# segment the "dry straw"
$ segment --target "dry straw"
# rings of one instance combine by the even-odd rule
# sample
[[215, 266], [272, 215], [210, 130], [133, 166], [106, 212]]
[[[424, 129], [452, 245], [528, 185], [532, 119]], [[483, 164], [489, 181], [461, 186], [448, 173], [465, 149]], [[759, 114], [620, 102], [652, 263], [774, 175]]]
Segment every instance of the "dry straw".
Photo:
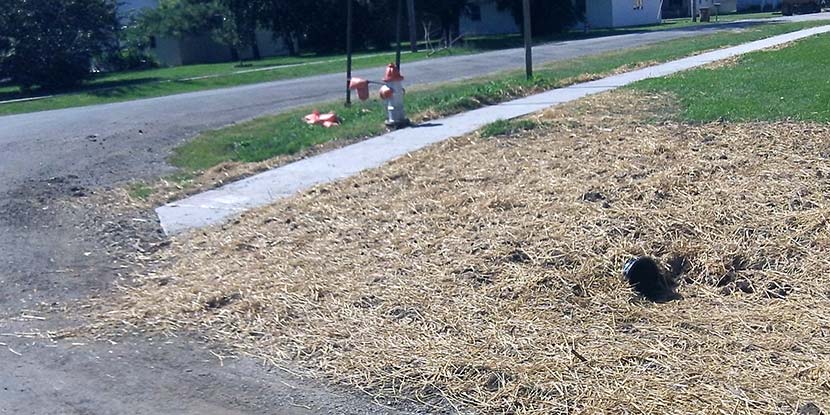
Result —
[[[830, 126], [804, 123], [686, 124], [651, 117], [671, 102], [665, 97], [616, 91], [538, 115], [538, 128], [517, 136], [483, 138], [474, 135], [440, 144], [359, 176], [313, 190], [245, 215], [234, 224], [177, 238], [162, 258], [167, 266], [143, 278], [104, 314], [110, 332], [195, 330], [246, 355], [277, 364], [291, 360], [315, 375], [358, 387], [378, 396], [399, 397], [483, 413], [795, 413], [807, 402], [830, 409], [830, 277], [828, 214], [830, 187]], [[670, 265], [679, 279], [681, 300], [659, 305], [637, 299], [619, 275], [628, 257], [650, 254]]]

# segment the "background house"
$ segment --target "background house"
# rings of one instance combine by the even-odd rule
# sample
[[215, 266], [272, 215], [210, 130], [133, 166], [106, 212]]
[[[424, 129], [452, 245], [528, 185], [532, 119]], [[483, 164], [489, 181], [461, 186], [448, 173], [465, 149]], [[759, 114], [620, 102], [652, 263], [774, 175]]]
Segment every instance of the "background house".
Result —
[[[641, 25], [658, 24], [662, 22], [661, 5], [661, 0], [573, 0], [575, 5], [584, 11], [585, 21], [577, 24], [578, 28], [586, 25], [590, 28], [608, 28]], [[499, 10], [495, 0], [473, 0], [468, 8], [468, 12], [461, 16], [459, 27], [460, 33], [466, 35], [484, 35], [517, 33], [521, 30], [508, 10]]]
[[[225, 62], [233, 60], [230, 46], [216, 42], [209, 34], [175, 37], [152, 37], [150, 44], [150, 50], [162, 66], [175, 66], [191, 64]], [[288, 49], [281, 38], [276, 38], [271, 31], [257, 30], [256, 35], [256, 41], [262, 57], [277, 56], [288, 54]], [[126, 21], [133, 15], [144, 9], [158, 7], [158, 0], [120, 0], [118, 4], [118, 16], [122, 21]], [[238, 52], [241, 59], [251, 59], [253, 55], [252, 47]]]
[[658, 24], [662, 22], [661, 4], [662, 0], [587, 0], [585, 6], [585, 22], [589, 28], [608, 28], [654, 24]]
[[782, 0], [737, 0], [737, 7], [738, 11], [766, 11], [779, 10], [781, 7]]
[[496, 0], [479, 0], [475, 1], [471, 1], [467, 8], [466, 13], [462, 14], [459, 23], [459, 29], [460, 33], [470, 36], [479, 35], [493, 35], [518, 33], [520, 29], [510, 12], [505, 10], [499, 10], [497, 6]]

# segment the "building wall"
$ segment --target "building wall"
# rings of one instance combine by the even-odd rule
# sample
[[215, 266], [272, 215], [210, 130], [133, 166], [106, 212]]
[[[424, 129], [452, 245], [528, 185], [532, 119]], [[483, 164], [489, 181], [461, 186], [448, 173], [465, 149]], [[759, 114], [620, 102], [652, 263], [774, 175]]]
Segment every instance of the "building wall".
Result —
[[737, 12], [737, 6], [738, 0], [720, 0], [719, 3], [721, 4], [718, 10], [720, 14], [734, 13]]
[[602, 28], [613, 27], [614, 24], [612, 12], [612, 2], [615, 0], [588, 0], [586, 3], [585, 20], [587, 25], [591, 28]]
[[503, 10], [498, 10], [497, 4], [495, 0], [478, 0], [473, 2], [473, 6], [477, 7], [480, 12], [480, 16], [471, 16], [465, 13], [460, 19], [459, 24], [460, 33], [468, 36], [473, 35], [489, 35], [518, 33], [520, 29], [512, 15], [509, 11]]
[[662, 22], [661, 13], [661, 0], [612, 0], [613, 7], [612, 11], [613, 19], [612, 27], [620, 27], [641, 25], [658, 24]]
[[769, 11], [780, 9], [782, 1], [780, 0], [737, 0], [737, 7], [738, 11], [756, 10]]
[[265, 30], [257, 30], [256, 35], [256, 39], [260, 49], [260, 53], [263, 57], [268, 56], [278, 56], [287, 54], [288, 52], [286, 45], [281, 37], [275, 38], [273, 32]]
[[[230, 48], [213, 40], [209, 34], [184, 36], [180, 38], [156, 37], [151, 50], [161, 65], [168, 66], [175, 66], [192, 64], [226, 62], [231, 60], [232, 56]], [[258, 30], [256, 34], [256, 39], [262, 57], [277, 56], [288, 54], [288, 49], [282, 40], [274, 37], [272, 31]], [[158, 0], [119, 0], [118, 5], [118, 14], [122, 21], [146, 8], [158, 7]], [[242, 59], [249, 59], [253, 57], [252, 48], [240, 52]]]
[[180, 39], [174, 38], [155, 38], [155, 46], [151, 48], [151, 51], [160, 64], [164, 66], [178, 66], [183, 64], [182, 60], [182, 56], [180, 43]]
[[[215, 41], [208, 33], [202, 35], [191, 35], [180, 38], [157, 38], [152, 51], [159, 63], [164, 66], [175, 66], [195, 64], [227, 62], [232, 60], [231, 48]], [[280, 56], [289, 53], [282, 39], [275, 39], [270, 31], [260, 30], [256, 32], [261, 57]], [[252, 47], [247, 49], [240, 51], [240, 58], [245, 59], [253, 59]]]
[[226, 62], [232, 60], [231, 52], [229, 47], [214, 41], [209, 34], [194, 36], [187, 36], [180, 39], [181, 65]]
[[[689, 10], [690, 0], [663, 0], [663, 18], [691, 17]], [[715, 2], [721, 4], [718, 11], [721, 14], [735, 13], [739, 10], [738, 5], [740, 0], [695, 0], [697, 3], [697, 8], [699, 9], [703, 7], [714, 7]], [[713, 9], [712, 13], [715, 13]]]

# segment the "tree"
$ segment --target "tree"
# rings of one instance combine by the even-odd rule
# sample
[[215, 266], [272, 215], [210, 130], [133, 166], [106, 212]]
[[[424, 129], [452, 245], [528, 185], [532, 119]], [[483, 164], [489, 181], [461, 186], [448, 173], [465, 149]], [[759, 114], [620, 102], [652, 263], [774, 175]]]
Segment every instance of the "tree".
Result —
[[438, 21], [441, 27], [442, 33], [446, 43], [449, 44], [451, 40], [451, 33], [458, 30], [459, 21], [469, 2], [468, 0], [419, 0], [416, 7], [420, 7], [421, 20], [427, 20], [434, 19]]
[[[321, 53], [327, 53], [345, 50], [346, 17], [344, 0], [318, 0], [313, 2], [292, 0], [269, 0], [264, 10], [262, 23], [264, 27], [270, 28], [275, 34], [280, 34], [289, 44], [293, 38], [305, 48]], [[354, 10], [353, 41], [356, 49], [371, 46], [386, 49], [394, 35], [395, 9], [398, 0], [354, 0]]]
[[256, 40], [256, 35], [257, 23], [260, 18], [260, 14], [264, 10], [266, 2], [254, 0], [216, 0], [224, 13], [221, 24], [214, 31], [214, 37], [219, 39], [224, 43], [232, 46], [232, 53], [238, 57], [238, 52], [246, 47], [252, 47], [253, 57], [256, 60], [261, 59], [260, 52]]
[[260, 58], [255, 38], [257, 23], [261, 18], [261, 12], [269, 1], [263, 0], [161, 0], [157, 8], [146, 9], [136, 18], [135, 26], [145, 37], [156, 36], [180, 37], [188, 35], [197, 35], [209, 33], [214, 40], [230, 47], [234, 60], [238, 59], [240, 51], [247, 47], [252, 47], [255, 60]]
[[90, 77], [92, 58], [116, 47], [117, 20], [115, 2], [108, 0], [6, 0], [0, 11], [0, 74], [0, 78], [8, 77], [23, 89], [29, 89], [36, 86], [46, 89], [54, 89], [75, 85]]
[[135, 17], [133, 24], [137, 30], [146, 36], [163, 36], [178, 37], [205, 33], [213, 30], [220, 25], [223, 10], [219, 4], [213, 1], [191, 0], [161, 0], [157, 8], [147, 8]]
[[[532, 36], [537, 36], [548, 35], [561, 32], [567, 29], [574, 23], [582, 18], [581, 13], [577, 6], [570, 0], [531, 0], [531, 8], [532, 12], [531, 21]], [[523, 26], [522, 4], [522, 0], [497, 0], [497, 4], [500, 10], [509, 10], [520, 27]]]

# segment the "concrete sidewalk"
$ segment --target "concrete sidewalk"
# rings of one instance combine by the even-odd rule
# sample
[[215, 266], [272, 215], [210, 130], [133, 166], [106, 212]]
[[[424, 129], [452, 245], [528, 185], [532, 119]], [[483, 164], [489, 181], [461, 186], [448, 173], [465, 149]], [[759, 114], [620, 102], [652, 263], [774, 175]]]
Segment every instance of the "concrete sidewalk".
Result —
[[830, 26], [821, 26], [706, 53], [598, 80], [575, 85], [433, 121], [416, 127], [397, 131], [277, 168], [225, 186], [159, 207], [156, 211], [166, 233], [172, 234], [221, 223], [247, 210], [268, 204], [319, 184], [338, 180], [381, 165], [398, 157], [440, 141], [467, 134], [497, 120], [515, 118], [545, 109], [551, 106], [576, 100], [586, 96], [612, 90], [645, 79], [664, 76], [743, 54], [768, 48], [830, 31]]

